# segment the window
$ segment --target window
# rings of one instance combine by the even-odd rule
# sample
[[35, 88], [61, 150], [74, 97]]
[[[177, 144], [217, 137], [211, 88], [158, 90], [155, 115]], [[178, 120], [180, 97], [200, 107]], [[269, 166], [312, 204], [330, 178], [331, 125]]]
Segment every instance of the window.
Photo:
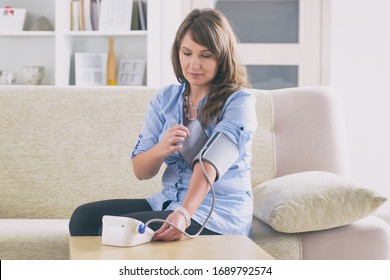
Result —
[[273, 89], [300, 86], [321, 85], [322, 55], [321, 51], [322, 41], [322, 0], [250, 0], [246, 1], [220, 0], [214, 2], [217, 9], [224, 13], [231, 23], [239, 39], [239, 49], [241, 60], [247, 67], [251, 84], [254, 88], [267, 89]]

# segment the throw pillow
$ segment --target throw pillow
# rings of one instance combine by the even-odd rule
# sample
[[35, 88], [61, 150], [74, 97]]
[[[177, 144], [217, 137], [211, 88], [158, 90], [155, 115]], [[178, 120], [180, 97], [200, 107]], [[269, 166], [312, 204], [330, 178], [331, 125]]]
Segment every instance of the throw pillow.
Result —
[[348, 224], [365, 217], [372, 213], [387, 200], [373, 191], [357, 184], [352, 183], [347, 179], [343, 177], [332, 173], [320, 171], [309, 171], [284, 176], [263, 183], [257, 186], [253, 189], [254, 197], [254, 216], [266, 223], [276, 230], [281, 232], [290, 233], [313, 231], [332, 228]]

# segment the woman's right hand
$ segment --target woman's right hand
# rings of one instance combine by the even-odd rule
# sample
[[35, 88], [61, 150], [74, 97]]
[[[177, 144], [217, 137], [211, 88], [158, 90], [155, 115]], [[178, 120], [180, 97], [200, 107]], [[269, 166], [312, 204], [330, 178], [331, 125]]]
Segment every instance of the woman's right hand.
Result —
[[159, 143], [161, 149], [165, 156], [165, 157], [170, 155], [177, 151], [180, 151], [182, 148], [182, 144], [190, 133], [188, 129], [188, 128], [183, 125], [179, 124], [177, 124], [167, 129], [162, 139]]

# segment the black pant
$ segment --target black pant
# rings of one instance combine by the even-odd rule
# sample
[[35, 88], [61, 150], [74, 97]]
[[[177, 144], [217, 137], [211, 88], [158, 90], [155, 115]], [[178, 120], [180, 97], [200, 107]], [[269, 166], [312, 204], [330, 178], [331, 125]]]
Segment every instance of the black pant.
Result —
[[[96, 236], [101, 235], [102, 219], [104, 215], [123, 216], [133, 218], [145, 223], [150, 220], [156, 218], [165, 220], [172, 212], [171, 210], [163, 211], [153, 211], [148, 202], [144, 199], [115, 199], [111, 200], [106, 200], [89, 203], [79, 206], [72, 215], [69, 225], [70, 234], [73, 236]], [[191, 219], [191, 225], [186, 230], [186, 232], [192, 235], [197, 233], [201, 227], [200, 224]], [[155, 231], [160, 228], [162, 224], [157, 222], [155, 223], [150, 223], [148, 226]], [[218, 234], [204, 228], [201, 234], [204, 235], [215, 235]]]

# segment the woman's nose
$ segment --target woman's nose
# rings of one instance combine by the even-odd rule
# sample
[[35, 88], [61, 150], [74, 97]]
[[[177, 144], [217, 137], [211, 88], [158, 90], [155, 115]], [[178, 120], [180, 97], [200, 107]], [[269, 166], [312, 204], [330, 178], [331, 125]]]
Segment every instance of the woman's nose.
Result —
[[193, 56], [190, 62], [190, 66], [192, 69], [196, 69], [200, 67], [200, 62], [198, 58], [194, 56]]

